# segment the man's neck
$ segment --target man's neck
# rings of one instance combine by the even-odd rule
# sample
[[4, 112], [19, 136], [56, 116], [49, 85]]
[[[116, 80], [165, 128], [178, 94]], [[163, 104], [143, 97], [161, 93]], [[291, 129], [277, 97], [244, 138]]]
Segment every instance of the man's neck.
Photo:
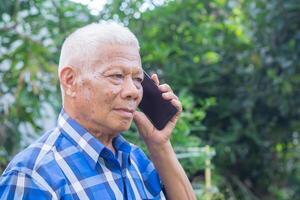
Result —
[[116, 151], [114, 147], [113, 146], [113, 140], [116, 136], [117, 135], [104, 130], [100, 130], [94, 127], [96, 127], [97, 126], [93, 126], [89, 120], [86, 120], [87, 117], [77, 114], [67, 107], [64, 107], [65, 112], [73, 119], [89, 132], [91, 134], [99, 140], [102, 144], [108, 148], [115, 154]]
[[88, 130], [91, 134], [95, 136], [100, 142], [108, 148], [115, 154], [116, 150], [115, 149], [113, 146], [113, 140], [115, 137], [114, 135], [106, 134], [102, 132], [93, 132], [89, 130]]

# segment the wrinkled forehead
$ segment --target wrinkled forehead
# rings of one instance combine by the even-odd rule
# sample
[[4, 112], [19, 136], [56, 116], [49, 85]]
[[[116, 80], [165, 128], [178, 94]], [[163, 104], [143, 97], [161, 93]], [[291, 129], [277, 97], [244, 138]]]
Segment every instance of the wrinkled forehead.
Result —
[[112, 66], [116, 65], [127, 66], [138, 68], [142, 68], [141, 62], [141, 58], [139, 52], [139, 48], [134, 46], [122, 45], [105, 45], [98, 48], [95, 48], [95, 52], [91, 52], [89, 61], [91, 67], [96, 67], [103, 66], [103, 64], [106, 64]]

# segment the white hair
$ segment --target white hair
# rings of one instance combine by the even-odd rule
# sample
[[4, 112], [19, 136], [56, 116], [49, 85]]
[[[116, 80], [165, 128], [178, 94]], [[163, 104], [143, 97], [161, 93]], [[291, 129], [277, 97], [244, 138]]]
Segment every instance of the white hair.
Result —
[[[104, 45], [125, 45], [137, 47], [139, 50], [139, 43], [135, 35], [127, 28], [115, 22], [109, 22], [105, 21], [100, 23], [94, 23], [90, 24], [78, 29], [67, 37], [62, 45], [59, 63], [58, 72], [58, 76], [60, 76], [60, 73], [64, 67], [70, 66], [78, 68], [82, 70], [86, 70], [91, 66], [91, 61], [95, 59], [95, 55], [94, 52], [99, 52]], [[64, 92], [61, 85], [62, 97]]]

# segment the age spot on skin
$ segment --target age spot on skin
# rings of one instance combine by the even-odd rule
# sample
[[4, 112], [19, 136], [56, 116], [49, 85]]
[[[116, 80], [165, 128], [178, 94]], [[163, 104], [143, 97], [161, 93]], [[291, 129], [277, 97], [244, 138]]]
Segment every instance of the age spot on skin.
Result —
[[89, 86], [88, 88], [86, 88], [82, 94], [82, 98], [88, 103], [91, 102], [91, 91], [90, 93], [91, 89]]

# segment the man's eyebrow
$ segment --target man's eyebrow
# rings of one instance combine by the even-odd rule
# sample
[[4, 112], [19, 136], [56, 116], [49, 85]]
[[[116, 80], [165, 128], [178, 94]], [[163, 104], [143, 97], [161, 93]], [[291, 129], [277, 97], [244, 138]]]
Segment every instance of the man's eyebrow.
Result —
[[111, 65], [104, 71], [116, 69], [124, 71], [127, 71], [134, 70], [134, 72], [135, 74], [140, 73], [142, 74], [143, 72], [143, 70], [138, 66], [135, 67], [123, 66], [116, 64], [115, 65], [113, 64]]
[[139, 74], [143, 75], [144, 74], [142, 69], [139, 69], [137, 72], [137, 74]]
[[102, 72], [105, 72], [115, 70], [123, 70], [122, 67], [121, 67], [117, 65], [111, 65], [102, 70]]

